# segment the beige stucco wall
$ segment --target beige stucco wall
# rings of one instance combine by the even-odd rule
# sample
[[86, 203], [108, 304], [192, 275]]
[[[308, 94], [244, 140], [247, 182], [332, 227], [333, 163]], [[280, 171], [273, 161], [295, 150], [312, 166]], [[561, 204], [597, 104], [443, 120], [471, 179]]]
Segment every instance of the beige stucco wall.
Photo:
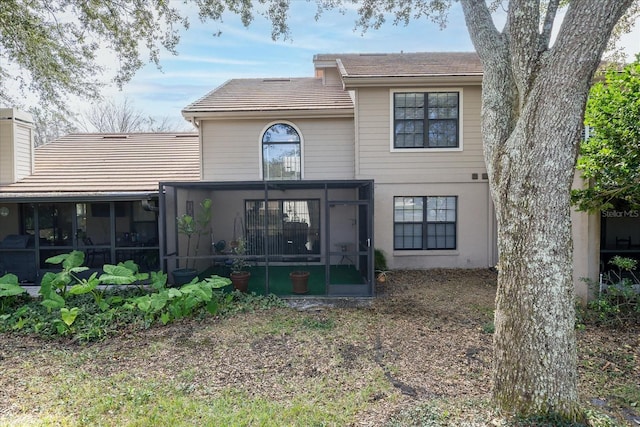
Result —
[[[571, 215], [573, 247], [573, 277], [574, 285], [577, 297], [584, 302], [592, 295], [589, 294], [595, 290], [589, 288], [589, 281], [594, 282], [599, 281], [600, 263], [600, 215], [596, 213], [579, 212], [572, 209]], [[585, 185], [578, 171], [574, 178], [573, 188], [579, 188]]]
[[[496, 265], [497, 259], [495, 244], [495, 223], [493, 209], [489, 196], [488, 183], [462, 183], [425, 184], [421, 183], [399, 185], [393, 184], [375, 184], [375, 247], [382, 250], [385, 254], [389, 268], [394, 269], [402, 268], [415, 269], [438, 268], [486, 268]], [[457, 248], [453, 250], [394, 250], [393, 235], [393, 196], [457, 196]]]
[[353, 145], [354, 133], [353, 120], [346, 118], [332, 118], [330, 119], [310, 119], [284, 120], [257, 119], [235, 120], [211, 120], [203, 121], [201, 127], [203, 146], [203, 181], [229, 181], [262, 180], [261, 147], [262, 134], [270, 126], [276, 123], [287, 123], [299, 131], [302, 141], [302, 174], [304, 179], [354, 179], [354, 154]]

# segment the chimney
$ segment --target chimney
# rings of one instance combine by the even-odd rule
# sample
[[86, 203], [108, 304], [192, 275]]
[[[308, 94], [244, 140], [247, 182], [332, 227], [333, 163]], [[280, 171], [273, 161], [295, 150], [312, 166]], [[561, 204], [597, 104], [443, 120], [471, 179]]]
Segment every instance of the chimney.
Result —
[[0, 185], [6, 185], [14, 183], [33, 173], [33, 163], [34, 150], [33, 146], [34, 132], [33, 118], [29, 113], [23, 112], [13, 108], [4, 108], [0, 110]]

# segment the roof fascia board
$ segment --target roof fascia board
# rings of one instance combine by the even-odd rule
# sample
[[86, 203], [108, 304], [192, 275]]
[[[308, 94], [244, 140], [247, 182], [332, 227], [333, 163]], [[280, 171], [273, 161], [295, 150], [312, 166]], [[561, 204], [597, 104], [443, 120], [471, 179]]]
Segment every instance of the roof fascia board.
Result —
[[343, 76], [343, 84], [346, 89], [362, 87], [401, 86], [428, 85], [440, 84], [447, 85], [477, 85], [482, 83], [482, 74], [462, 74], [460, 75], [455, 75], [409, 76], [394, 76], [390, 77], [368, 76]]
[[301, 118], [352, 118], [354, 114], [354, 108], [341, 109], [309, 110], [283, 110], [253, 111], [232, 110], [234, 111], [196, 111], [182, 112], [183, 117], [188, 120], [235, 119], [280, 119], [283, 117], [300, 119]]
[[134, 192], [112, 193], [87, 193], [83, 192], [55, 193], [0, 193], [0, 202], [20, 203], [31, 202], [82, 201], [122, 201], [139, 200], [158, 197], [158, 191], [153, 192]]

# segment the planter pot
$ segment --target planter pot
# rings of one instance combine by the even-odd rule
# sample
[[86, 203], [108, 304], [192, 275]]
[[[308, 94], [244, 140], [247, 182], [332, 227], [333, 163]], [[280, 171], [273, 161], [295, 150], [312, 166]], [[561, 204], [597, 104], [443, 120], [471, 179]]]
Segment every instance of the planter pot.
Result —
[[186, 284], [192, 281], [197, 275], [197, 270], [188, 268], [180, 268], [182, 269], [177, 269], [173, 271], [174, 285], [179, 286]]
[[289, 274], [292, 284], [292, 292], [296, 294], [304, 294], [308, 292], [308, 280], [310, 275], [310, 271], [294, 271]]
[[246, 271], [240, 271], [238, 272], [232, 272], [230, 275], [230, 279], [235, 289], [245, 293], [248, 291], [248, 284], [251, 274], [250, 272]]

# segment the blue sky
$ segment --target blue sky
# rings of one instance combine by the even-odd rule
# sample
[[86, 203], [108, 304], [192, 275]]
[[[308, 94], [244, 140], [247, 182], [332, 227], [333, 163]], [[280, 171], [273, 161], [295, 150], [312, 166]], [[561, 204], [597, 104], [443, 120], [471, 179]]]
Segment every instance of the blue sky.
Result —
[[[436, 51], [472, 51], [473, 47], [464, 25], [461, 10], [457, 4], [452, 8], [448, 26], [442, 30], [435, 24], [425, 19], [411, 22], [408, 26], [387, 24], [378, 30], [370, 30], [363, 35], [360, 30], [354, 30], [355, 12], [342, 15], [337, 12], [326, 12], [317, 23], [314, 19], [315, 5], [302, 1], [293, 1], [289, 22], [292, 39], [272, 41], [270, 23], [260, 16], [256, 16], [250, 27], [245, 28], [235, 15], [225, 16], [223, 23], [213, 22], [202, 23], [196, 18], [191, 20], [191, 27], [182, 33], [178, 57], [166, 53], [161, 56], [162, 71], [150, 64], [146, 66], [120, 91], [113, 87], [104, 88], [104, 97], [119, 99], [126, 97], [139, 109], [149, 115], [161, 117], [167, 116], [181, 120], [181, 109], [231, 78], [272, 77], [313, 77], [313, 55], [319, 53], [403, 52]], [[219, 29], [222, 33], [217, 37], [213, 36]], [[83, 109], [87, 105], [79, 104], [77, 109]]]
[[[294, 0], [289, 18], [291, 40], [271, 40], [271, 25], [265, 18], [256, 15], [251, 27], [245, 28], [236, 15], [225, 15], [223, 22], [201, 22], [194, 15], [189, 29], [183, 32], [177, 57], [165, 52], [161, 57], [162, 70], [147, 64], [121, 91], [109, 86], [103, 91], [104, 97], [119, 100], [125, 97], [148, 116], [169, 117], [182, 127], [181, 109], [231, 78], [266, 77], [313, 77], [313, 55], [319, 53], [410, 52], [431, 51], [472, 51], [473, 47], [467, 32], [459, 3], [454, 3], [450, 11], [447, 27], [443, 29], [425, 18], [414, 20], [407, 26], [387, 23], [377, 30], [371, 29], [364, 34], [359, 30], [354, 30], [355, 10], [343, 15], [336, 11], [326, 12], [316, 23], [314, 19], [315, 3], [299, 0]], [[623, 43], [630, 54], [640, 52], [640, 30], [637, 25], [634, 33], [625, 36]], [[77, 110], [87, 109], [87, 104], [78, 104]], [[213, 36], [220, 30], [221, 36]]]

